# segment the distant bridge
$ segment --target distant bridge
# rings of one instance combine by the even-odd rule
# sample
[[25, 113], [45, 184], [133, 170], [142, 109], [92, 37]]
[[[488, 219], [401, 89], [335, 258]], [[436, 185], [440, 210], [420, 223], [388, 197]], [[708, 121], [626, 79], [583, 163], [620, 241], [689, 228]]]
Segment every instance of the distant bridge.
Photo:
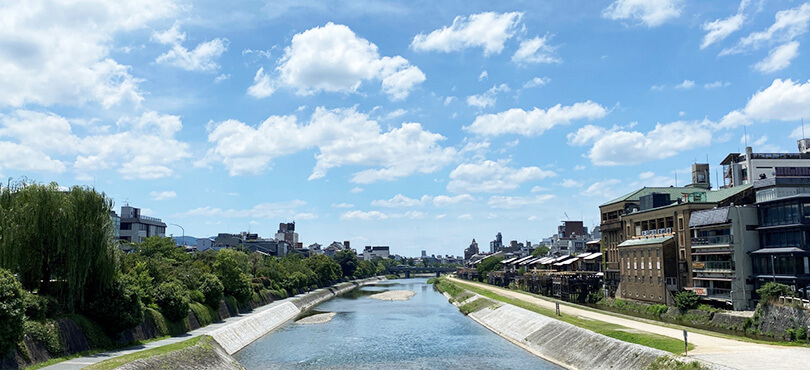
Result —
[[398, 274], [404, 273], [406, 278], [410, 278], [411, 273], [435, 273], [438, 278], [442, 273], [446, 273], [455, 272], [457, 268], [451, 267], [435, 267], [413, 266], [398, 266], [389, 268], [390, 272]]

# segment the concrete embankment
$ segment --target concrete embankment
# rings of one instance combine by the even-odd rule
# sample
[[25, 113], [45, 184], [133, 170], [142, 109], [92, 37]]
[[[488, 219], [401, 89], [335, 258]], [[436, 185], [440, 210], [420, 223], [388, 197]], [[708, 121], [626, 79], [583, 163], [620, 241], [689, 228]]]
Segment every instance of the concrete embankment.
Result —
[[218, 343], [208, 336], [203, 336], [198, 343], [193, 346], [164, 354], [133, 361], [116, 368], [120, 370], [151, 369], [183, 369], [204, 370], [208, 369], [227, 370], [240, 370], [245, 368], [242, 365], [227, 353]]
[[547, 360], [569, 369], [645, 369], [660, 356], [669, 356], [667, 352], [615, 339], [521, 308], [501, 302], [494, 301], [477, 294], [473, 294], [462, 302], [451, 302], [460, 307], [473, 302], [484, 300], [490, 301], [492, 304], [478, 304], [481, 308], [469, 313], [469, 317], [502, 337]]
[[215, 330], [208, 334], [230, 355], [236, 352], [288, 321], [295, 318], [302, 312], [322, 302], [362, 286], [380, 281], [385, 279], [376, 277], [353, 282], [343, 283], [327, 288], [319, 289], [313, 292], [297, 297], [292, 298], [275, 306]]

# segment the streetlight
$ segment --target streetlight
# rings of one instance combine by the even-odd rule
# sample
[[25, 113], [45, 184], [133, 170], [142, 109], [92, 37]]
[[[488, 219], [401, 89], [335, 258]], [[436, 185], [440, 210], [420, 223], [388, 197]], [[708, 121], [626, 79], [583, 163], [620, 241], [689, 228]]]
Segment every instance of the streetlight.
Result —
[[185, 246], [185, 232], [183, 227], [177, 224], [171, 223], [169, 224], [181, 228], [182, 232], [182, 246], [186, 247]]

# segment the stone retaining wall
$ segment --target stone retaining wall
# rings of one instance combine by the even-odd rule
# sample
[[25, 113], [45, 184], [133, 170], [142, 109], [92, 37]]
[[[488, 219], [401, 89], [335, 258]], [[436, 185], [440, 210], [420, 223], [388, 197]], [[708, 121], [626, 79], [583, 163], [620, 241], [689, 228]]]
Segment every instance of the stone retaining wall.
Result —
[[302, 312], [322, 302], [361, 286], [385, 279], [375, 277], [354, 282], [342, 283], [332, 287], [322, 288], [300, 297], [294, 297], [288, 301], [255, 313], [248, 317], [212, 331], [209, 335], [230, 355], [236, 352], [288, 321], [295, 318]]

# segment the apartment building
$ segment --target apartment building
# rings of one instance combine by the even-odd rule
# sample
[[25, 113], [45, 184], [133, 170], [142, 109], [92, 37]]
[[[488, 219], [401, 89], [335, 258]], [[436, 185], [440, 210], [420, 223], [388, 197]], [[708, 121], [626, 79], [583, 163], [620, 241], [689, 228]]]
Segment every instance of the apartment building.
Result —
[[141, 209], [129, 206], [121, 206], [119, 239], [136, 243], [140, 243], [146, 238], [156, 236], [165, 237], [166, 224], [161, 219], [147, 216], [141, 214]]

